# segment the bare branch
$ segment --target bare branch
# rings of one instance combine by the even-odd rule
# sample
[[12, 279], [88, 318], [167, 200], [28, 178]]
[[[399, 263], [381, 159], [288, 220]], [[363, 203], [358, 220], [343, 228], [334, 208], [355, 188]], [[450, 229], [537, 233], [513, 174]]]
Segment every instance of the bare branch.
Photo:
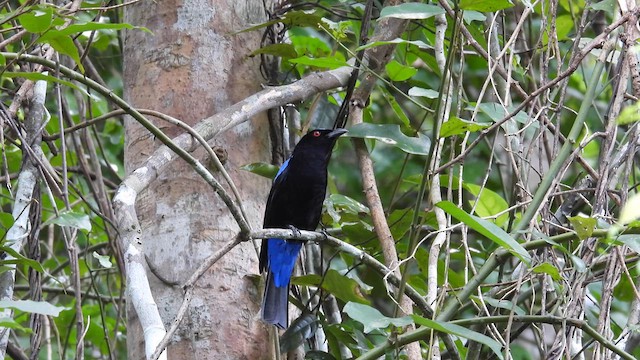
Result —
[[[46, 81], [36, 81], [28, 115], [25, 121], [26, 137], [27, 141], [23, 143], [23, 166], [19, 176], [14, 207], [12, 213], [15, 222], [7, 232], [6, 245], [14, 251], [19, 253], [30, 232], [32, 226], [29, 222], [32, 197], [37, 184], [38, 172], [35, 161], [28, 153], [27, 148], [34, 154], [33, 148], [38, 147], [41, 140], [40, 136], [45, 118], [45, 102], [47, 85]], [[6, 264], [10, 269], [0, 273], [0, 300], [12, 300], [15, 281], [15, 264]], [[0, 357], [4, 357], [6, 351], [9, 334], [8, 328], [0, 328]], [[5, 308], [0, 314], [1, 318], [11, 318], [11, 309]], [[6, 254], [6, 260], [16, 259], [10, 254]]]

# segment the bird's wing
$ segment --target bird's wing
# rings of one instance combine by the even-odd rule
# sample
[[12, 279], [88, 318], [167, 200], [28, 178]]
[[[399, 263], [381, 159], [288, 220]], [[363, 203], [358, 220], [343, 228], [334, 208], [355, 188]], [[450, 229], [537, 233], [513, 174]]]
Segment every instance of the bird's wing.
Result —
[[[274, 198], [278, 197], [282, 187], [282, 184], [287, 177], [287, 171], [291, 156], [280, 167], [274, 179], [267, 201], [264, 219], [263, 227], [273, 226], [272, 222], [273, 222], [272, 218], [278, 215], [273, 213], [277, 209], [274, 209]], [[264, 240], [263, 239], [260, 253], [259, 266], [260, 271], [265, 271], [267, 264], [267, 255], [268, 241]]]
[[289, 171], [289, 162], [290, 164], [291, 157], [282, 164], [277, 173], [272, 184], [270, 192], [268, 198], [265, 213], [264, 222], [263, 226], [273, 226], [271, 219], [277, 209], [274, 208], [274, 204], [281, 195], [282, 189], [283, 188], [282, 184], [285, 183], [288, 176]]
[[284, 162], [279, 169], [274, 179], [274, 181], [278, 179], [278, 178], [284, 171], [288, 166], [289, 162], [291, 159], [291, 157], [284, 161]]

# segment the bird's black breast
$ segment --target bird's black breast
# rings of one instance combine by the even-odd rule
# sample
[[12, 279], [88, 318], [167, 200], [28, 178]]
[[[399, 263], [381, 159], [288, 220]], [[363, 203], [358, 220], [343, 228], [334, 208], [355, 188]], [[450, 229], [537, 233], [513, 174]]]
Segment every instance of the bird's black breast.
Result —
[[326, 164], [315, 165], [314, 162], [301, 162], [297, 163], [292, 161], [284, 172], [275, 181], [270, 193], [265, 214], [264, 228], [285, 228], [292, 226], [304, 230], [315, 230], [319, 222], [326, 191], [327, 179]]

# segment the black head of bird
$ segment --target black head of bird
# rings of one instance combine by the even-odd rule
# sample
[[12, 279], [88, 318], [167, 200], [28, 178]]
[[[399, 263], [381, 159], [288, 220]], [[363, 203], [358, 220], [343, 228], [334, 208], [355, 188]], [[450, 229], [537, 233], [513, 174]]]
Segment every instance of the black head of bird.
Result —
[[337, 129], [333, 130], [329, 129], [317, 129], [309, 131], [305, 136], [303, 136], [294, 149], [291, 157], [302, 156], [306, 158], [311, 157], [319, 157], [328, 162], [332, 149], [336, 141], [339, 137], [348, 131], [344, 129]]

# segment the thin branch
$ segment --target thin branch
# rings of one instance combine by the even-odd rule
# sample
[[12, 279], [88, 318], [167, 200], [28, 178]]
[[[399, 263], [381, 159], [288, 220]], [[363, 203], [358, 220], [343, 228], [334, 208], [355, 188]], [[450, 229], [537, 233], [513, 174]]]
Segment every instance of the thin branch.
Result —
[[540, 206], [547, 198], [550, 189], [551, 189], [557, 174], [561, 173], [566, 161], [571, 153], [574, 145], [583, 129], [583, 125], [586, 120], [588, 114], [591, 110], [597, 86], [600, 82], [600, 77], [604, 67], [606, 57], [608, 54], [610, 47], [606, 47], [599, 58], [590, 80], [578, 114], [573, 122], [572, 127], [565, 143], [556, 155], [547, 172], [537, 189], [532, 201], [529, 205], [518, 223], [511, 232], [519, 236], [518, 233], [528, 227], [530, 222], [536, 215]]
[[512, 316], [507, 315], [501, 316], [476, 317], [471, 319], [467, 319], [451, 321], [452, 324], [463, 326], [469, 326], [473, 324], [481, 324], [504, 323], [512, 320], [515, 323], [526, 323], [535, 324], [539, 323], [557, 325], [570, 325], [581, 329], [602, 345], [617, 354], [623, 359], [632, 360], [636, 359], [635, 357], [624, 350], [611, 341], [607, 339], [589, 325], [587, 321], [574, 318], [567, 318], [549, 315], [516, 315]]
[[[543, 323], [557, 325], [570, 325], [581, 329], [601, 344], [616, 353], [622, 358], [626, 360], [636, 360], [634, 356], [626, 352], [604, 337], [591, 327], [583, 320], [572, 318], [565, 318], [547, 315], [527, 315], [523, 316], [500, 316], [478, 317], [463, 320], [451, 321], [452, 324], [463, 326], [470, 326], [474, 324], [483, 324], [504, 323], [511, 321], [518, 323]], [[424, 332], [420, 329], [410, 333], [403, 334], [395, 339], [389, 339], [364, 355], [357, 359], [362, 360], [376, 359], [384, 354], [386, 350], [420, 340], [426, 340]]]
[[[559, 74], [552, 80], [537, 89], [529, 95], [510, 113], [505, 117], [480, 132], [478, 136], [466, 149], [466, 150], [445, 164], [441, 165], [435, 172], [440, 173], [446, 169], [464, 160], [472, 149], [479, 145], [484, 137], [494, 131], [507, 121], [511, 119], [515, 116], [543, 93], [574, 73], [578, 68], [585, 57], [590, 54], [593, 49], [602, 47], [608, 35], [616, 29], [626, 23], [631, 17], [631, 12], [621, 17], [607, 28], [595, 38], [585, 45], [575, 57], [566, 70]], [[635, 11], [636, 15], [640, 12], [640, 8]]]

